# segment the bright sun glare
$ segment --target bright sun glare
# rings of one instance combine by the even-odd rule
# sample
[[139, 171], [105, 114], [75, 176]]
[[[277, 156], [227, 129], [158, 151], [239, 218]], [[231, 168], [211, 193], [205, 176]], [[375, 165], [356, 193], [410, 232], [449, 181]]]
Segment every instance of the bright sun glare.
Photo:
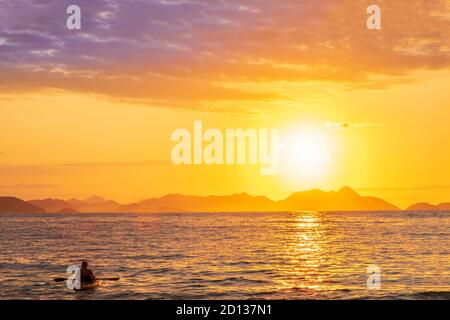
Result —
[[332, 161], [332, 156], [330, 150], [330, 145], [327, 137], [320, 132], [307, 131], [309, 132], [297, 132], [288, 134], [282, 141], [281, 160], [281, 168], [282, 172], [286, 172], [290, 177], [296, 179], [300, 178], [315, 179], [319, 178], [323, 176], [328, 166]]

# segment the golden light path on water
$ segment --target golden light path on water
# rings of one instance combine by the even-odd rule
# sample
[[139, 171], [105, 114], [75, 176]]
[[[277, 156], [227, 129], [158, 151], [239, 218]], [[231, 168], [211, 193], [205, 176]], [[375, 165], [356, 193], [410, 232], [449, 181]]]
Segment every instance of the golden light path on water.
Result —
[[319, 272], [321, 261], [324, 253], [323, 244], [324, 239], [318, 214], [313, 212], [306, 212], [302, 213], [298, 213], [295, 219], [294, 229], [290, 238], [290, 242], [286, 244], [284, 256], [289, 260], [292, 267], [279, 269], [284, 273], [292, 274], [287, 280], [281, 280], [278, 289], [282, 289], [291, 288], [321, 290], [321, 283], [323, 279]]

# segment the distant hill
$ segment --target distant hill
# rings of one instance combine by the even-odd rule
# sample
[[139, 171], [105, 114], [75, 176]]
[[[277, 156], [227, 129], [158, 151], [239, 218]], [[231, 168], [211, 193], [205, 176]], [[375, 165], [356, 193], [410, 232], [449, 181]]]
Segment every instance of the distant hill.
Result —
[[260, 196], [251, 196], [245, 193], [226, 196], [188, 196], [177, 194], [171, 194], [158, 198], [152, 198], [140, 202], [122, 206], [118, 208], [119, 211], [140, 212], [150, 212], [169, 211], [190, 212], [201, 211], [199, 212], [238, 211], [349, 211], [357, 210], [366, 211], [377, 211], [400, 210], [399, 208], [381, 199], [373, 197], [363, 197], [350, 188], [346, 187], [338, 191], [325, 192], [320, 190], [313, 190], [294, 193], [286, 199], [279, 201], [273, 201], [266, 197]]
[[15, 197], [0, 197], [0, 213], [45, 213], [45, 210], [39, 207], [24, 201]]
[[277, 210], [277, 204], [265, 196], [251, 196], [245, 193], [225, 196], [188, 196], [177, 194], [169, 194], [159, 198], [154, 198], [131, 204], [126, 205], [119, 207], [119, 211], [142, 212], [159, 212], [163, 211], [182, 212], [216, 212], [220, 211], [224, 212], [251, 211], [272, 211]]
[[440, 210], [449, 211], [450, 211], [450, 202], [446, 202], [448, 203], [440, 203], [438, 206]]
[[71, 208], [64, 208], [60, 210], [56, 213], [64, 214], [73, 213], [78, 213], [80, 212]]
[[420, 202], [422, 203], [417, 203], [408, 207], [407, 210], [412, 211], [450, 211], [450, 203], [443, 203], [436, 205], [431, 204], [424, 202]]
[[70, 207], [68, 203], [64, 200], [48, 198], [49, 199], [37, 200], [32, 200], [27, 202], [30, 204], [45, 209], [45, 211], [51, 213], [55, 213], [61, 210], [61, 209]]
[[48, 212], [53, 213], [58, 213], [65, 209], [69, 209], [73, 210], [77, 212], [112, 212], [116, 211], [122, 205], [118, 203], [111, 200], [106, 200], [102, 198], [98, 197], [92, 197], [85, 200], [71, 199], [67, 201], [58, 199], [31, 200], [27, 203], [43, 208]]
[[101, 197], [97, 196], [93, 196], [88, 198], [83, 201], [84, 203], [92, 205], [93, 204], [101, 204], [106, 202], [109, 201]]
[[399, 208], [379, 198], [373, 197], [367, 197], [361, 196], [349, 187], [345, 187], [337, 191], [332, 191], [326, 192], [318, 189], [307, 191], [294, 193], [286, 199], [279, 202], [279, 207], [285, 210], [292, 211], [299, 210], [328, 211], [383, 211], [400, 210]]

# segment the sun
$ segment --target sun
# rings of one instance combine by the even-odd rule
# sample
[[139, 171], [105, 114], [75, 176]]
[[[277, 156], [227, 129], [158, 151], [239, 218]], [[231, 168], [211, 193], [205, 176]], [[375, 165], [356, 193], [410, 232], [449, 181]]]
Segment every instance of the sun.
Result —
[[290, 179], [301, 179], [313, 182], [322, 179], [328, 170], [331, 162], [333, 162], [329, 137], [324, 133], [320, 131], [309, 130], [290, 133], [283, 137], [281, 147], [280, 168], [282, 173]]

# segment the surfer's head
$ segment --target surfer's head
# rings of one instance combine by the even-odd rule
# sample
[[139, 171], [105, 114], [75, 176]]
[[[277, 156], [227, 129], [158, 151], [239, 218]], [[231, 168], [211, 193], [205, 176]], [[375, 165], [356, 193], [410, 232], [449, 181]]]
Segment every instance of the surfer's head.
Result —
[[81, 267], [84, 269], [85, 269], [89, 266], [88, 265], [87, 261], [82, 261]]

